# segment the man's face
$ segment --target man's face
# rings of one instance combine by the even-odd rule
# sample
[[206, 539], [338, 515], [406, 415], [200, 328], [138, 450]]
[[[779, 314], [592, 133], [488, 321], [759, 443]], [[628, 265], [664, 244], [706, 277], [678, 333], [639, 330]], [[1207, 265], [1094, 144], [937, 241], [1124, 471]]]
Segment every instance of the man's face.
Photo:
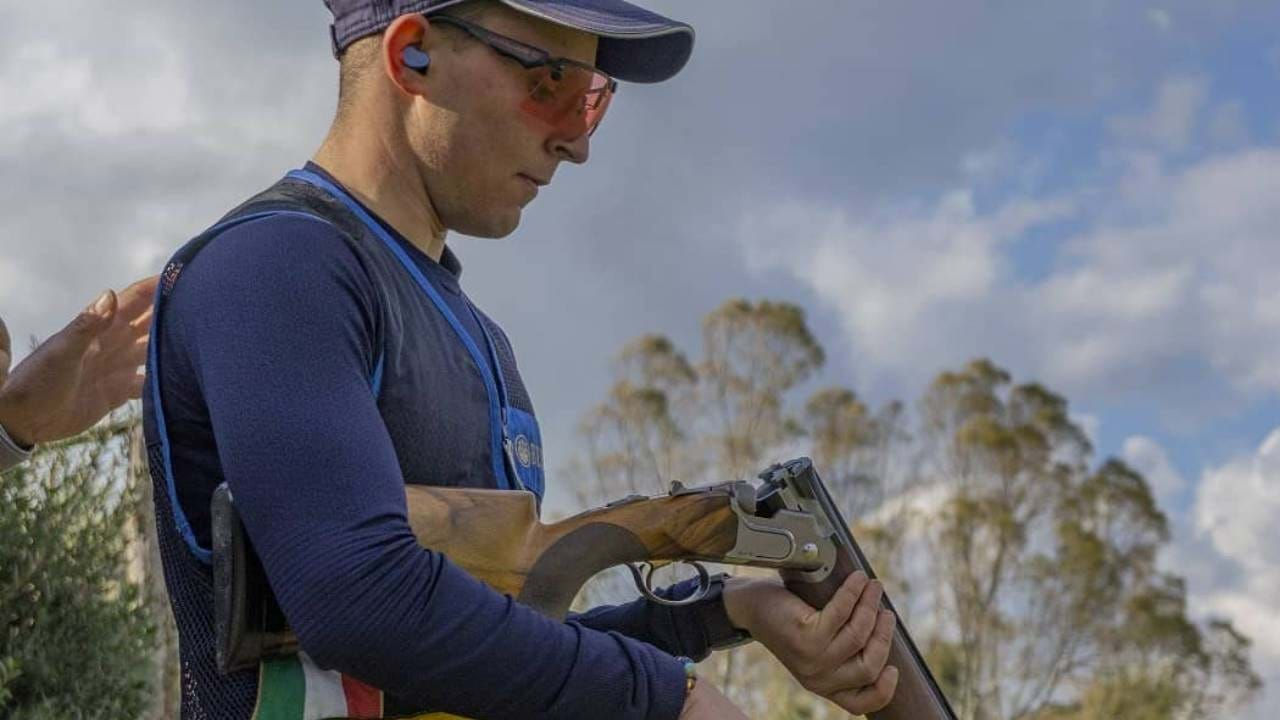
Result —
[[[587, 161], [589, 140], [586, 134], [570, 136], [520, 109], [530, 91], [529, 76], [524, 67], [456, 28], [441, 23], [430, 26], [427, 32], [449, 38], [445, 43], [428, 43], [444, 50], [433, 52], [429, 76], [432, 111], [425, 116], [426, 127], [410, 125], [410, 141], [421, 159], [431, 202], [445, 227], [474, 237], [500, 237], [510, 234], [517, 227], [523, 207], [538, 193], [538, 185], [548, 183], [562, 160], [580, 163]], [[546, 50], [552, 55], [594, 64], [598, 37], [536, 19], [498, 5], [471, 22], [500, 34]]]

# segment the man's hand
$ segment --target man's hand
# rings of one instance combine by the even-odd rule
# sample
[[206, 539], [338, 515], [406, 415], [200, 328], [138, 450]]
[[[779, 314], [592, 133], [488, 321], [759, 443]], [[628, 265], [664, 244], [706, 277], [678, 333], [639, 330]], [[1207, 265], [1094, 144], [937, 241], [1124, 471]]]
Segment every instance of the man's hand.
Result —
[[687, 698], [678, 720], [748, 720], [746, 715], [738, 708], [713, 685], [705, 679], [699, 679], [694, 688]]
[[806, 689], [832, 701], [850, 713], [861, 715], [884, 708], [892, 698], [898, 679], [898, 668], [886, 665], [896, 621], [892, 612], [880, 608], [883, 586], [860, 571], [847, 578], [822, 611], [816, 610], [784, 587], [780, 580], [730, 578], [726, 583], [723, 597], [730, 620], [734, 625], [746, 630], [776, 656]]
[[[0, 377], [0, 422], [15, 441], [27, 446], [69, 437], [89, 428], [108, 413], [129, 399], [139, 397], [144, 377], [137, 370], [145, 361], [151, 314], [151, 302], [159, 277], [155, 276], [135, 283], [117, 295], [109, 289], [64, 328], [44, 342], [17, 366], [7, 378]], [[7, 370], [10, 355], [7, 333], [3, 333], [3, 346], [0, 350], [0, 359]]]

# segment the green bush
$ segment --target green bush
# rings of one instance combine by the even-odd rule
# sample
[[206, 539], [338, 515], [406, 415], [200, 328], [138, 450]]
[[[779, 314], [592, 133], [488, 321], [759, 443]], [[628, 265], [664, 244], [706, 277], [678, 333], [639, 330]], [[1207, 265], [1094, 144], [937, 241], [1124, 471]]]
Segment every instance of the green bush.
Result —
[[150, 682], [155, 629], [137, 586], [126, 578], [139, 480], [129, 473], [124, 433], [100, 431], [40, 452], [27, 464], [0, 475], [0, 719], [27, 720], [107, 719], [130, 720], [140, 717], [152, 693]]

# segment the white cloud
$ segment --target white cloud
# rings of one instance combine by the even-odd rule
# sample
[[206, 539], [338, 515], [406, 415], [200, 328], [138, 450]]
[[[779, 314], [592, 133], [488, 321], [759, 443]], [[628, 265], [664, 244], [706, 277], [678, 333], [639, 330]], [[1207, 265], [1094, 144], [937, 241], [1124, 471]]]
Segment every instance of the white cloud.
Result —
[[1164, 81], [1160, 87], [1155, 107], [1146, 115], [1116, 118], [1111, 124], [1113, 131], [1127, 139], [1152, 143], [1165, 150], [1174, 151], [1182, 150], [1188, 145], [1198, 115], [1203, 108], [1208, 95], [1208, 82], [1202, 77], [1176, 77]]
[[[779, 265], [811, 285], [822, 298], [840, 310], [845, 330], [860, 354], [870, 347], [868, 371], [887, 367], [936, 369], [942, 358], [964, 359], [979, 339], [995, 339], [1010, 332], [1000, 314], [985, 312], [993, 299], [1009, 281], [1010, 266], [1002, 247], [1030, 228], [1064, 217], [1071, 209], [1067, 202], [1013, 202], [994, 214], [980, 215], [975, 209], [971, 194], [961, 191], [948, 194], [931, 208], [908, 208], [879, 220], [855, 222], [841, 210], [790, 203], [744, 219], [741, 228], [749, 265], [760, 270]], [[959, 317], [969, 317], [965, 331], [973, 334], [968, 340], [955, 344], [948, 330]]]
[[[691, 21], [699, 30], [699, 46], [687, 71], [670, 84], [624, 87], [587, 168], [570, 168], [527, 218], [514, 244], [472, 243], [463, 249], [469, 290], [509, 326], [550, 437], [548, 453], [567, 452], [577, 414], [606, 386], [604, 358], [635, 332], [652, 328], [697, 337], [695, 316], [730, 295], [757, 291], [736, 257], [724, 250], [724, 219], [762, 196], [838, 197], [850, 207], [873, 206], [961, 177], [964, 150], [998, 146], [1023, 117], [1056, 117], [1122, 101], [1170, 66], [1171, 47], [1142, 13], [1065, 3], [1047, 23], [1042, 9], [967, 1], [932, 6], [815, 0], [815, 14], [831, 21], [809, 26], [787, 22], [788, 7], [762, 0], [742, 0], [731, 18], [711, 4], [653, 0], [653, 7]], [[323, 3], [186, 3], [128, 0], [107, 4], [75, 0], [59, 3], [8, 3], [0, 30], [0, 197], [6, 198], [1, 224], [0, 306], [17, 337], [54, 330], [105, 285], [119, 285], [155, 268], [167, 253], [226, 209], [301, 161], [319, 143], [333, 108], [334, 74]], [[1028, 193], [1044, 184], [1071, 145], [1058, 135], [1033, 157], [975, 158], [967, 168], [981, 176], [971, 225], [989, 222], [984, 184], [1003, 185], [1012, 175]], [[1212, 38], [1257, 14], [1246, 7], [1204, 16], [1201, 0], [1159, 0], [1191, 41]], [[959, 286], [913, 310], [911, 317], [936, 316], [939, 327], [958, 325], [976, 290]], [[982, 331], [1010, 345], [1026, 334], [990, 321]], [[786, 90], [788, 103], [760, 103], [761, 83]], [[921, 346], [929, 352], [961, 353], [949, 341]], [[1008, 276], [999, 253], [991, 267], [977, 272]], [[580, 349], [571, 360], [558, 350], [568, 344]], [[924, 207], [909, 216], [927, 218], [936, 208]], [[570, 314], [547, 313], [547, 308], [574, 308]]]
[[1189, 612], [1198, 622], [1217, 617], [1225, 618], [1254, 642], [1251, 657], [1255, 671], [1265, 680], [1264, 694], [1244, 717], [1271, 720], [1266, 710], [1280, 699], [1280, 615], [1275, 600], [1280, 594], [1280, 526], [1275, 519], [1280, 516], [1280, 428], [1275, 429], [1254, 452], [1250, 452], [1204, 472], [1194, 487], [1172, 464], [1164, 447], [1151, 437], [1133, 436], [1123, 443], [1122, 457], [1149, 480], [1158, 502], [1170, 521], [1171, 542], [1160, 551], [1159, 568], [1186, 579]]
[[[185, 129], [201, 119], [193, 89], [199, 88], [198, 75], [208, 69], [198, 65], [201, 56], [179, 40], [172, 14], [146, 12], [138, 5], [96, 11], [65, 4], [39, 7], [38, 15], [26, 18], [23, 7], [7, 14], [6, 22], [20, 26], [28, 23], [57, 28], [57, 32], [18, 34], [0, 52], [0, 95], [6, 99], [0, 110], [0, 156], [29, 150], [24, 144], [39, 130], [106, 143], [130, 134]], [[103, 41], [102, 28], [109, 26], [128, 37], [128, 42]]]
[[1209, 137], [1214, 143], [1220, 146], [1240, 146], [1246, 144], [1250, 138], [1250, 132], [1247, 124], [1243, 103], [1237, 100], [1225, 103], [1217, 107], [1212, 111], [1207, 128]]
[[[832, 310], [845, 331], [858, 386], [882, 384], [917, 389], [934, 373], [978, 354], [993, 357], [1019, 377], [1041, 380], [1085, 406], [1148, 410], [1179, 431], [1206, 431], [1215, 416], [1230, 415], [1280, 392], [1280, 289], [1273, 277], [1280, 264], [1280, 146], [1250, 145], [1241, 102], [1210, 105], [1206, 78], [1181, 76], [1161, 83], [1150, 111], [1117, 118], [1099, 150], [1099, 168], [1087, 184], [1035, 199], [1013, 191], [991, 203], [990, 177], [1017, 167], [1018, 157], [1002, 144], [963, 158], [964, 184], [950, 188], [934, 206], [898, 206], [861, 218], [829, 206], [788, 202], [753, 212], [738, 231], [753, 270], [792, 274]], [[1254, 454], [1209, 471], [1194, 485], [1152, 437], [1134, 436], [1123, 443], [1121, 455], [1148, 478], [1173, 527], [1174, 541], [1162, 556], [1162, 567], [1188, 578], [1190, 604], [1195, 616], [1224, 615], [1255, 640], [1254, 663], [1272, 686], [1280, 686], [1280, 501], [1280, 434], [1278, 428]], [[1035, 261], [1043, 271], [1024, 277], [1017, 272], [1041, 226], [1064, 220], [1073, 231]], [[977, 196], [989, 198], [986, 203], [956, 201]]]
[[[1280, 544], [1280, 485], [1280, 428], [1276, 428], [1253, 454], [1233, 461], [1222, 467], [1208, 470], [1197, 492], [1195, 520], [1197, 531], [1210, 539], [1223, 554], [1234, 559], [1247, 569], [1265, 572], [1280, 560], [1276, 554]], [[1277, 650], [1280, 651], [1280, 635], [1277, 635]], [[1280, 583], [1273, 589], [1280, 594]], [[1280, 580], [1279, 574], [1273, 580]]]
[[[1169, 328], [1168, 318], [1179, 315], [1187, 304], [1193, 268], [1181, 263], [1166, 267], [1150, 267], [1139, 273], [1124, 265], [1110, 265], [1104, 260], [1077, 269], [1061, 271], [1037, 286], [1025, 288], [1026, 304], [1010, 311], [1022, 311], [1044, 320], [1044, 325], [1028, 324], [1041, 351], [1036, 361], [1040, 373], [1057, 382], [1076, 388], [1155, 353], [1187, 350], [1175, 330]], [[1120, 242], [1131, 242], [1131, 238], [1115, 238]]]
[[[241, 3], [205, 5], [197, 10], [169, 3], [136, 0], [107, 6], [75, 2], [8, 7], [0, 36], [0, 191], [5, 200], [0, 229], [4, 260], [0, 261], [0, 306], [17, 338], [50, 333], [106, 286], [118, 287], [158, 269], [163, 259], [207, 224], [306, 156], [322, 138], [336, 84], [336, 69], [328, 53], [323, 24], [304, 22], [324, 12], [319, 3], [307, 13]], [[249, 52], [241, 45], [258, 42], [265, 33], [272, 39]], [[280, 23], [274, 14], [294, 15], [289, 23]], [[313, 48], [300, 39], [314, 36]]]
[[[1171, 172], [1161, 161], [1129, 163], [1115, 194], [1084, 189], [1044, 201], [1013, 198], [984, 212], [976, 209], [965, 189], [948, 193], [933, 208], [902, 208], [859, 220], [835, 208], [788, 203], [750, 215], [739, 230], [751, 268], [782, 269], [809, 286], [840, 318], [864, 381], [886, 378], [917, 382], [940, 369], [978, 355], [990, 355], [1022, 377], [1037, 378], [1081, 401], [1094, 402], [1118, 392], [1157, 393], [1166, 423], [1191, 427], [1248, 400], [1248, 394], [1280, 392], [1280, 288], [1274, 281], [1274, 268], [1280, 267], [1280, 148], [1258, 147], [1214, 155]], [[1066, 218], [1087, 229], [1063, 242], [1045, 276], [1028, 281], [1016, 275], [1014, 252], [1029, 230]], [[1187, 367], [1205, 367], [1221, 389], [1211, 394], [1201, 371], [1200, 383], [1188, 382]]]
[[1147, 479], [1160, 506], [1166, 509], [1181, 506], [1181, 497], [1187, 487], [1187, 482], [1180, 472], [1176, 469], [1162, 446], [1151, 438], [1143, 436], [1133, 436], [1124, 441], [1121, 453], [1124, 460]]
[[1100, 440], [1101, 419], [1098, 415], [1089, 413], [1071, 412], [1071, 420], [1083, 430], [1091, 446], [1096, 448]]
[[1227, 566], [1233, 580], [1224, 582], [1220, 571], [1214, 582], [1191, 583], [1193, 607], [1200, 612], [1229, 617], [1238, 628], [1254, 640], [1254, 661], [1267, 682], [1272, 697], [1280, 697], [1280, 595], [1280, 492], [1280, 430], [1278, 426], [1255, 452], [1206, 471], [1198, 488], [1191, 518], [1195, 540], [1215, 550], [1217, 562]]
[[1169, 31], [1173, 24], [1173, 19], [1170, 13], [1166, 10], [1154, 7], [1147, 10], [1147, 18], [1152, 25], [1162, 31]]

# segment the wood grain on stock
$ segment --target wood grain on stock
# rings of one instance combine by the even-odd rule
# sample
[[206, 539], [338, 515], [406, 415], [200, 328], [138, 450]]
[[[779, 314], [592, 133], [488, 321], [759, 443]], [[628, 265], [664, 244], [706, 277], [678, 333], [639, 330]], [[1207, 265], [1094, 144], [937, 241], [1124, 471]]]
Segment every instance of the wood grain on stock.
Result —
[[[926, 676], [926, 671], [907, 646], [907, 631], [902, 621], [898, 618], [887, 664], [899, 668], [899, 677], [893, 700], [883, 710], [866, 715], [873, 720], [949, 720], [953, 716], [934, 698], [933, 689]], [[805, 582], [800, 574], [784, 571], [780, 573], [788, 589], [816, 608], [823, 609], [847, 576], [860, 569], [874, 578], [874, 573], [868, 568], [859, 567], [851, 553], [843, 552], [838, 554], [835, 570], [824, 581], [816, 583]], [[894, 610], [886, 595], [882, 601], [882, 607]]]
[[[713, 558], [729, 551], [736, 542], [737, 524], [727, 489], [653, 499], [591, 510], [555, 523], [543, 524], [538, 519], [532, 493], [406, 485], [406, 496], [409, 524], [421, 545], [446, 554], [450, 560], [499, 592], [506, 593], [550, 617], [563, 620], [577, 591], [595, 573], [625, 561]], [[407, 720], [467, 720], [448, 713], [419, 715]]]
[[736, 543], [737, 521], [727, 489], [656, 498], [591, 510], [555, 523], [543, 524], [538, 520], [532, 493], [407, 485], [406, 492], [409, 523], [421, 545], [446, 554], [454, 562], [499, 592], [506, 593], [552, 618], [563, 620], [576, 593], [591, 576], [618, 563], [643, 560], [714, 559], [728, 552]]

